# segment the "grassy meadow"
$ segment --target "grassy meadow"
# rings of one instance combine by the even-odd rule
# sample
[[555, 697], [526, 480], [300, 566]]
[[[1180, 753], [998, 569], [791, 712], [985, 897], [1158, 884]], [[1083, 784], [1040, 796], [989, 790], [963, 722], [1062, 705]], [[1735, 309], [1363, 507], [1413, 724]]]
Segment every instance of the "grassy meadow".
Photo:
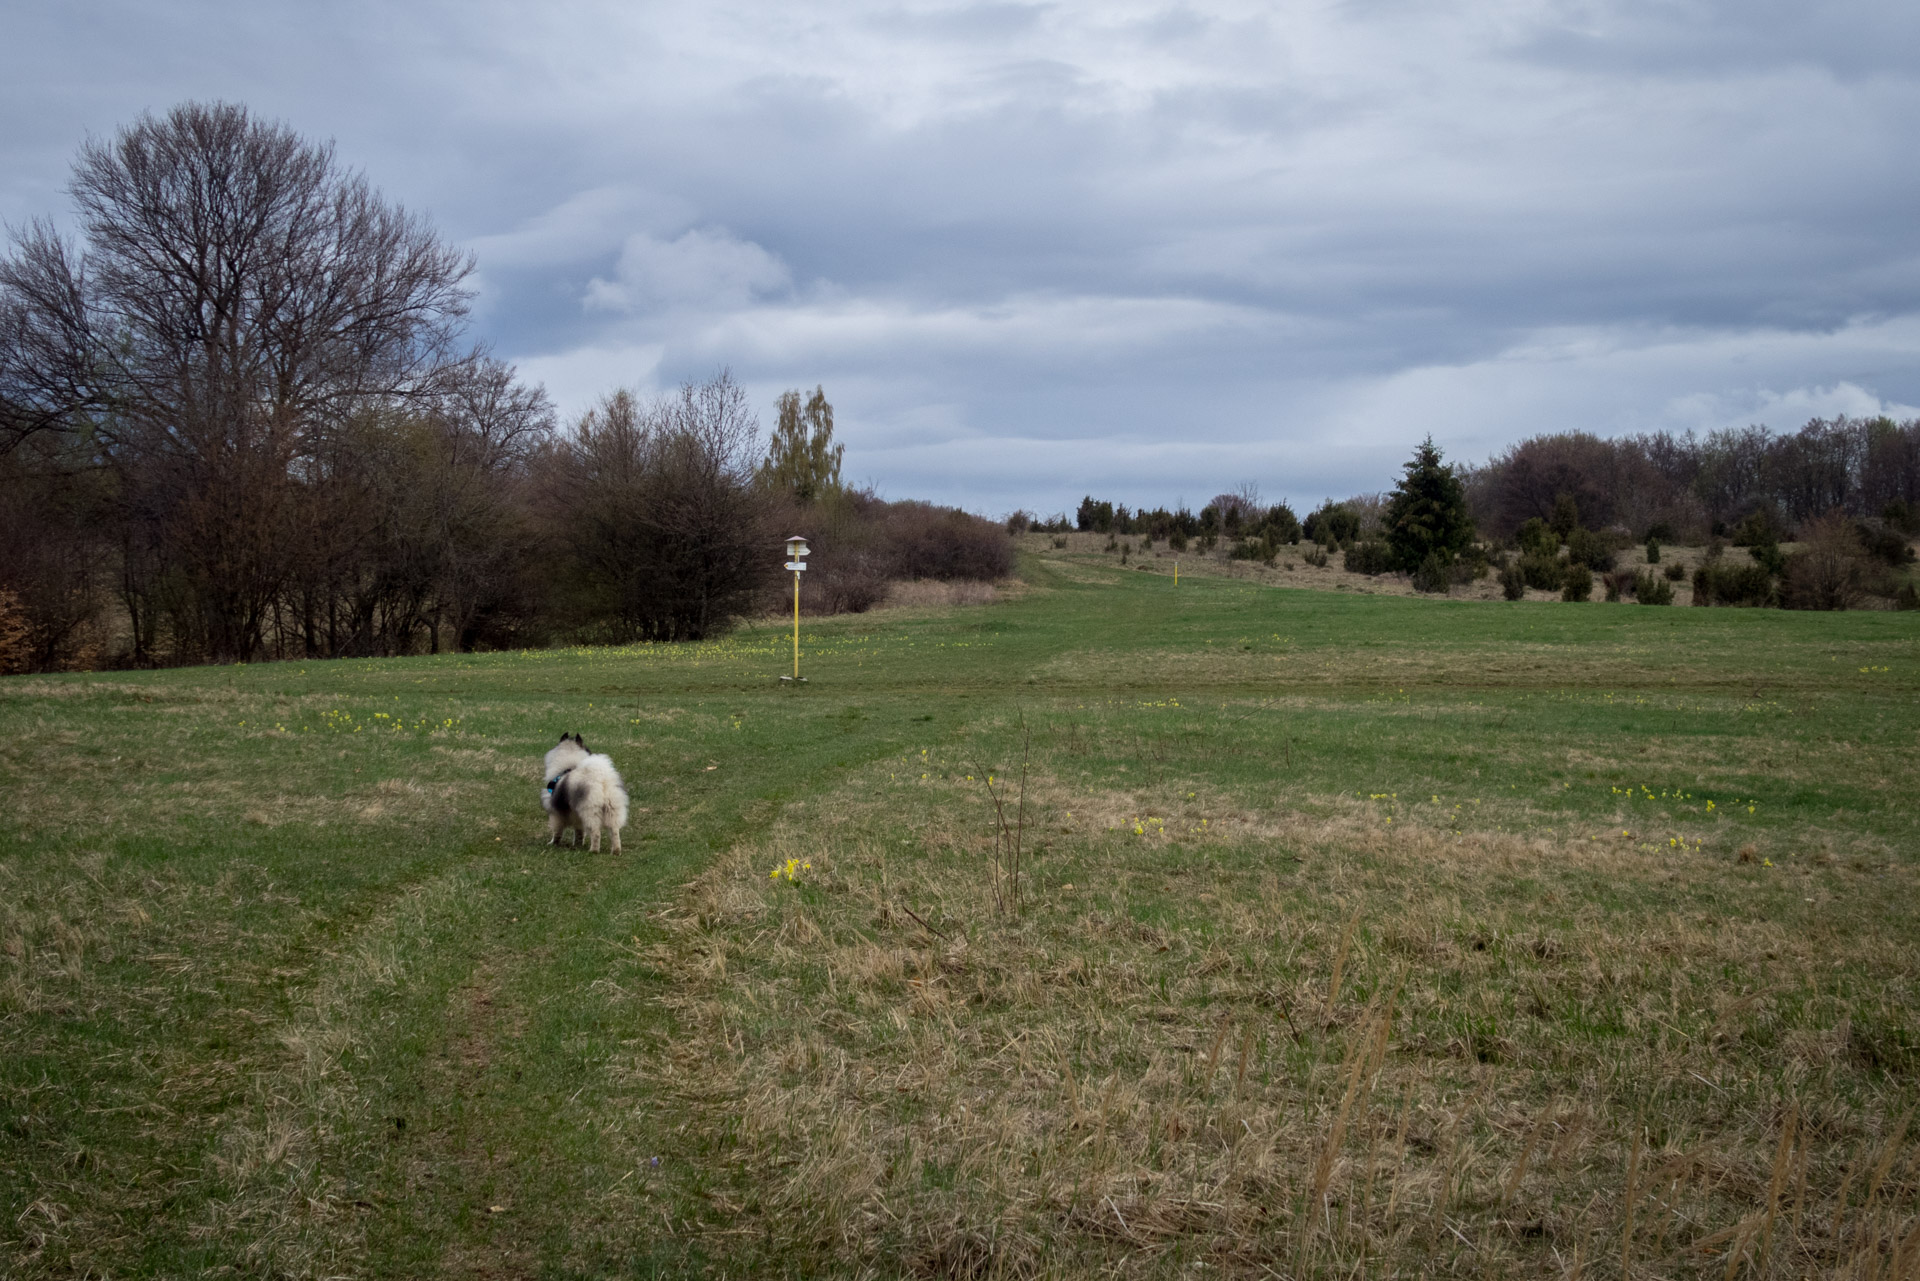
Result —
[[[10, 1278], [243, 1276], [1490, 1277], [1920, 1276], [1920, 616], [1441, 600], [1289, 588], [1287, 575], [1142, 572], [1094, 549], [1035, 542], [1019, 584], [989, 605], [905, 608], [806, 624], [802, 687], [783, 685], [788, 636], [774, 623], [710, 643], [0, 680], [0, 1274]], [[621, 855], [544, 847], [539, 755], [566, 729], [617, 759], [635, 808]]]

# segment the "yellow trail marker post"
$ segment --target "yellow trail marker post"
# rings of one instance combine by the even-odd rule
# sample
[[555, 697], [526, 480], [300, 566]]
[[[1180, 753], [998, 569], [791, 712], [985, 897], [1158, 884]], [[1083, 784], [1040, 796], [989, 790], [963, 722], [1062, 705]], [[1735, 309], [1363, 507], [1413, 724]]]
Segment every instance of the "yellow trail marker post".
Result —
[[786, 551], [789, 558], [784, 567], [793, 572], [794, 582], [793, 649], [793, 671], [791, 676], [784, 676], [780, 679], [799, 682], [805, 679], [799, 676], [799, 659], [800, 589], [802, 572], [806, 569], [805, 557], [810, 553], [805, 537], [795, 536], [786, 540]]

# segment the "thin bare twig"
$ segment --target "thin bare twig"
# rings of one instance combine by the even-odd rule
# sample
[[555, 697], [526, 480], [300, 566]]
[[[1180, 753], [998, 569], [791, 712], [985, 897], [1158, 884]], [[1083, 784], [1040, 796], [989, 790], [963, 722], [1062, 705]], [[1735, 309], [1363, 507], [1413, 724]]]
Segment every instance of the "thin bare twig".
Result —
[[909, 906], [902, 903], [902, 908], [910, 917], [931, 933], [943, 939], [949, 939], [948, 935], [930, 924]]

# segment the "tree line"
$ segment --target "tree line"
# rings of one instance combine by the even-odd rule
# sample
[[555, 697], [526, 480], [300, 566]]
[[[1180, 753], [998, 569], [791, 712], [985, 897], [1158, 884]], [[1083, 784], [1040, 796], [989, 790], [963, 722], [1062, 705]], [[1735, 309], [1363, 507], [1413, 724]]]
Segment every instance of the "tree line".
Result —
[[1920, 420], [1840, 417], [1811, 420], [1796, 432], [1776, 433], [1764, 426], [1722, 430], [1703, 435], [1659, 433], [1605, 440], [1582, 432], [1543, 434], [1523, 441], [1463, 476], [1474, 518], [1495, 537], [1512, 538], [1528, 519], [1551, 520], [1557, 504], [1570, 500], [1585, 526], [1696, 544], [1733, 535], [1744, 524], [1764, 524], [1782, 536], [1829, 514], [1892, 524], [1911, 534], [1920, 523]]
[[[1606, 441], [1582, 432], [1543, 435], [1521, 442], [1479, 468], [1447, 464], [1430, 438], [1417, 449], [1393, 491], [1325, 501], [1301, 522], [1285, 504], [1263, 506], [1251, 484], [1215, 498], [1198, 512], [1138, 509], [1087, 496], [1072, 522], [1080, 531], [1135, 535], [1182, 552], [1194, 538], [1204, 554], [1225, 539], [1228, 555], [1273, 563], [1279, 544], [1305, 540], [1319, 546], [1306, 557], [1318, 565], [1338, 549], [1348, 571], [1371, 575], [1405, 572], [1419, 591], [1437, 591], [1497, 572], [1507, 599], [1520, 600], [1529, 589], [1559, 592], [1568, 601], [1587, 600], [1598, 582], [1610, 599], [1669, 605], [1682, 569], [1671, 561], [1656, 573], [1663, 543], [1705, 544], [1706, 556], [1691, 574], [1694, 604], [1771, 605], [1817, 609], [1849, 608], [1877, 597], [1900, 608], [1920, 607], [1911, 540], [1920, 530], [1920, 420], [1816, 418], [1795, 434], [1777, 435], [1762, 427], [1685, 436], [1660, 434]], [[1016, 512], [1009, 528], [1066, 531], [1065, 515], [1043, 522]], [[1619, 553], [1640, 542], [1645, 544], [1644, 568], [1620, 568]], [[1748, 549], [1745, 564], [1724, 557], [1728, 544]]]
[[[480, 346], [463, 343], [474, 261], [338, 161], [332, 150], [232, 104], [189, 103], [82, 146], [73, 169], [74, 240], [43, 218], [15, 233], [0, 276], [0, 671], [399, 654], [587, 640], [671, 640], [711, 636], [769, 604], [779, 576], [778, 541], [797, 524], [835, 520], [864, 535], [863, 564], [874, 575], [1004, 572], [1012, 555], [998, 526], [919, 504], [892, 504], [841, 487], [825, 391], [783, 396], [769, 446], [744, 392], [726, 372], [651, 400], [617, 391], [564, 426], [546, 395]], [[985, 550], [962, 566], [915, 549], [934, 525]]]

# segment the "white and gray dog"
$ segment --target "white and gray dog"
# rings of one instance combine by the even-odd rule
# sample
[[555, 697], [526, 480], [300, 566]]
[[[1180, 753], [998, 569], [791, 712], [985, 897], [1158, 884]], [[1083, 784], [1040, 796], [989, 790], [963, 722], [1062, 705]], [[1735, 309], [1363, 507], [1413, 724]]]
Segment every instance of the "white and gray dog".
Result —
[[576, 848], [585, 840], [592, 852], [599, 852], [602, 829], [610, 833], [612, 853], [621, 852], [620, 831], [628, 821], [628, 797], [622, 781], [609, 756], [589, 753], [579, 734], [563, 735], [557, 745], [546, 753], [542, 803], [549, 816], [550, 844], [557, 845], [563, 832], [569, 828], [577, 829]]

